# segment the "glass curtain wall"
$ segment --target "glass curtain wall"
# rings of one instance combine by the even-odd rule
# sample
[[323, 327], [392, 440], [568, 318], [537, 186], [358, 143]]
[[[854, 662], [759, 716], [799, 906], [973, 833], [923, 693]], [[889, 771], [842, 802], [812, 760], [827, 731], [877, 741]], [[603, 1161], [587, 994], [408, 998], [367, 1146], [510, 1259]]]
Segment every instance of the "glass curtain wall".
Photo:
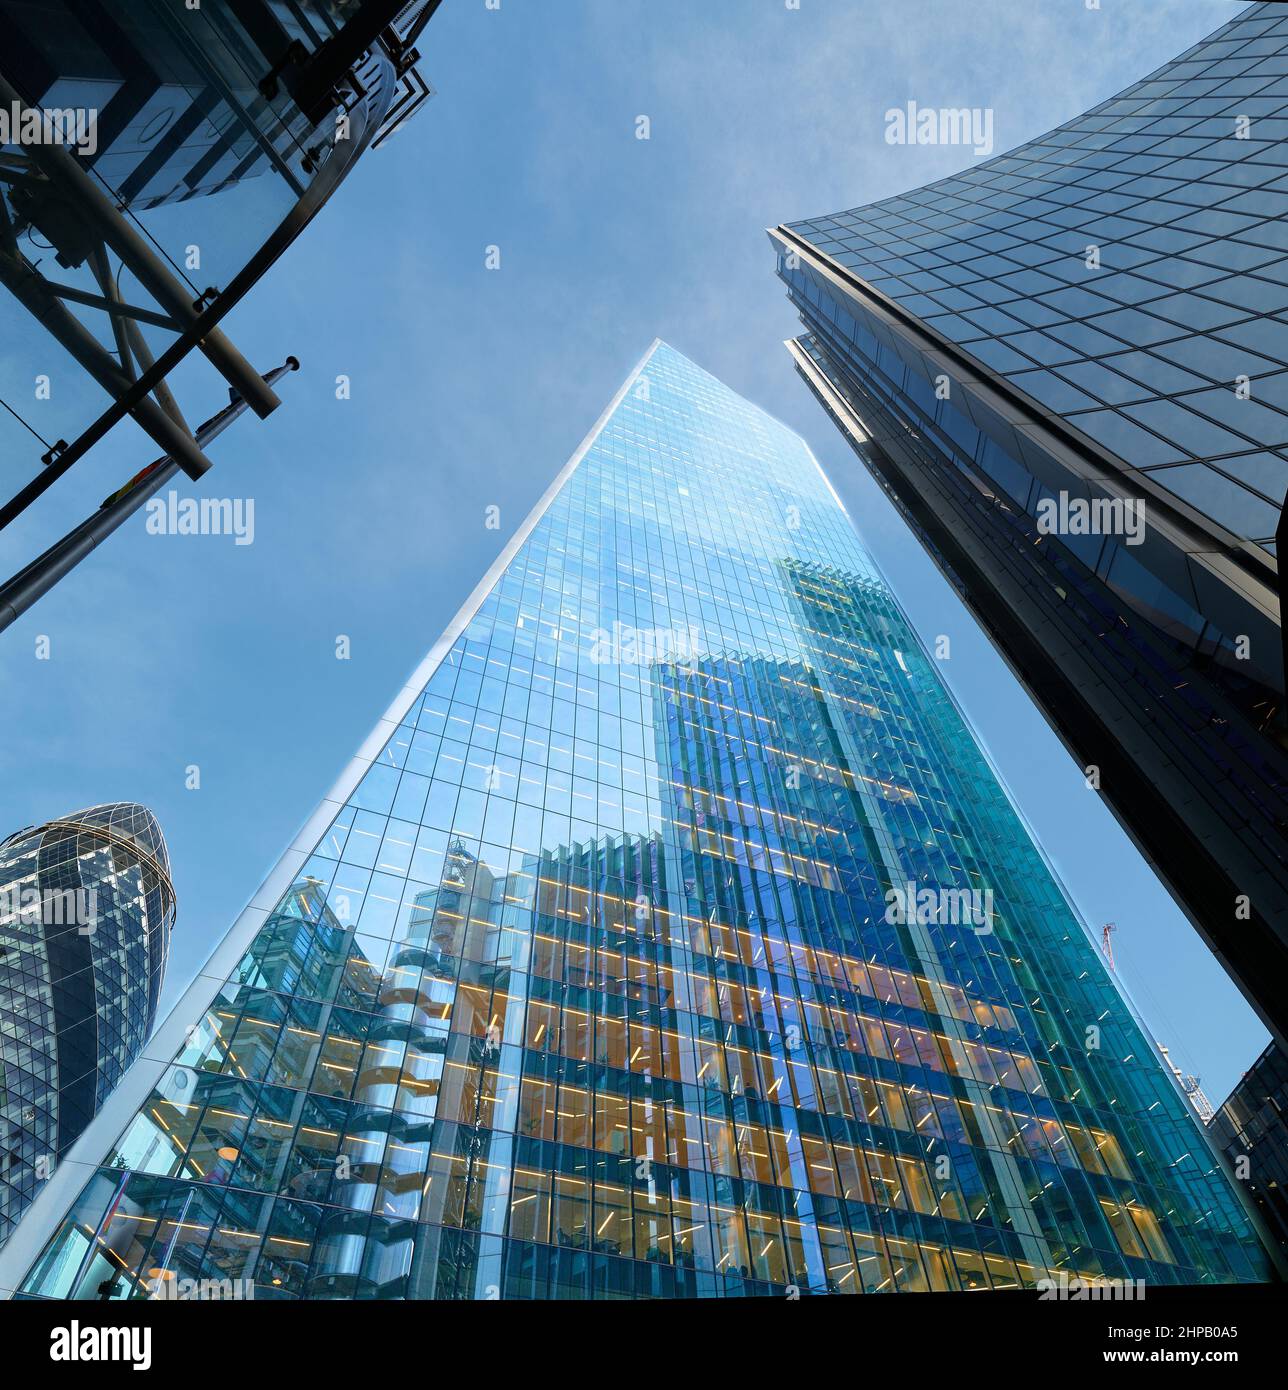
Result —
[[943, 683], [803, 441], [669, 347], [655, 343], [424, 686], [394, 708], [396, 725], [301, 868], [136, 1115], [127, 1115], [25, 1279], [25, 1296], [143, 1298], [171, 1279], [251, 1281], [255, 1298], [655, 1298], [1013, 1288], [1065, 1274], [1167, 1283], [1264, 1279], [1269, 1267], [1238, 1200]]

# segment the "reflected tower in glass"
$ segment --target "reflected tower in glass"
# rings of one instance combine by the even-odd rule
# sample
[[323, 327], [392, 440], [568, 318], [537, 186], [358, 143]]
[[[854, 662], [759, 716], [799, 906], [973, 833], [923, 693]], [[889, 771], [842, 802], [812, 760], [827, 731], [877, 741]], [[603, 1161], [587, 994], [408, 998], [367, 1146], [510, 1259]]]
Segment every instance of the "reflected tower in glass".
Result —
[[1288, 733], [1276, 534], [1288, 485], [1288, 18], [1281, 5], [1250, 5], [1210, 36], [1129, 88], [1036, 140], [942, 180], [869, 205], [773, 229], [779, 271], [806, 331], [788, 346], [800, 374], [982, 625], [1087, 775], [1271, 1031], [1288, 1039]]
[[167, 850], [157, 819], [144, 806], [113, 802], [14, 833], [0, 845], [0, 1244], [4, 1243], [43, 1184], [140, 1053], [154, 1023], [176, 909]]
[[665, 344], [655, 343], [306, 827], [0, 1260], [0, 1284], [24, 1297], [146, 1298], [166, 1279], [251, 1281], [257, 1299], [673, 1298], [1011, 1288], [1061, 1275], [1192, 1283], [1266, 1278], [1266, 1256], [1203, 1133], [1104, 969], [1097, 951], [804, 442]]

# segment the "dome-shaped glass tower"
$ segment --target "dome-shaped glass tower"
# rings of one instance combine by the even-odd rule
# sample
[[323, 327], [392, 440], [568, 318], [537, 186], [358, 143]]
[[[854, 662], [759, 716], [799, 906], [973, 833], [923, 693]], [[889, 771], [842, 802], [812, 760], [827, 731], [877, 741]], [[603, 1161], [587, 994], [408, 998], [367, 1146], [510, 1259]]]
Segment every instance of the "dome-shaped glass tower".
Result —
[[150, 811], [134, 803], [113, 803], [86, 809], [16, 833], [0, 844], [0, 1244], [6, 1239], [42, 1184], [139, 1053], [154, 1023], [176, 906], [167, 850], [160, 826]]

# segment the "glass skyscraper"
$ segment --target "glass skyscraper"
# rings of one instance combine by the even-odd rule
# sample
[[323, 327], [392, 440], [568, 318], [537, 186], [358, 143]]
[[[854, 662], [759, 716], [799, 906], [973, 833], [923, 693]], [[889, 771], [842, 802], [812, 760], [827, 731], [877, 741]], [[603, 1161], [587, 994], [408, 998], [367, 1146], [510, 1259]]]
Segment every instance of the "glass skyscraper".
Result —
[[789, 347], [799, 372], [987, 631], [1127, 830], [1271, 1030], [1288, 1038], [1288, 732], [1276, 535], [1288, 480], [1288, 15], [1280, 5], [1253, 5], [1156, 72], [1048, 134], [951, 177], [866, 206], [773, 229], [779, 271], [807, 331]]
[[145, 1298], [172, 1280], [250, 1281], [257, 1299], [667, 1298], [1013, 1288], [1061, 1275], [1183, 1283], [1265, 1279], [1268, 1260], [1200, 1127], [1106, 973], [1098, 953], [804, 442], [663, 343], [656, 343], [422, 665], [0, 1258], [0, 1284], [24, 1297]]
[[154, 1023], [176, 909], [167, 850], [159, 825], [146, 807], [112, 802], [14, 833], [0, 845], [0, 1245], [6, 1240], [40, 1188], [139, 1055]]
[[1277, 1043], [1272, 1042], [1244, 1075], [1209, 1122], [1209, 1135], [1229, 1161], [1237, 1179], [1244, 1182], [1280, 1252], [1288, 1252], [1288, 1058]]

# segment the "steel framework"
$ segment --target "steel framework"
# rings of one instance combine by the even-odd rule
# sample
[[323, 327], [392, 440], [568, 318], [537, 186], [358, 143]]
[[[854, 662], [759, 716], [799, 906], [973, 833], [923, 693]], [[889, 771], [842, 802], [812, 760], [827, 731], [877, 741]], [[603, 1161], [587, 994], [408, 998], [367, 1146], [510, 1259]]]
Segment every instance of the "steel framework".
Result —
[[[15, 521], [128, 415], [164, 453], [85, 521], [0, 586], [0, 629], [4, 629], [147, 500], [153, 490], [179, 471], [197, 481], [212, 467], [204, 446], [248, 409], [263, 419], [281, 403], [273, 387], [297, 359], [261, 376], [223, 331], [219, 323], [271, 268], [337, 188], [364, 152], [385, 141], [431, 93], [416, 69], [416, 42], [441, 0], [364, 0], [311, 49], [289, 35], [270, 0], [232, 0], [228, 9], [266, 58], [254, 111], [187, 34], [185, 53], [217, 99], [243, 119], [235, 134], [252, 145], [252, 158], [285, 180], [295, 202], [226, 285], [195, 292], [151, 242], [126, 198], [89, 163], [58, 142], [14, 146], [0, 156], [0, 284], [110, 397], [109, 405], [72, 439], [57, 438], [40, 456], [40, 470], [0, 506], [0, 531]], [[196, 430], [190, 427], [167, 379], [193, 351], [199, 351], [227, 382], [232, 403]], [[24, 65], [32, 66], [31, 52], [7, 30], [0, 0], [0, 101], [9, 111], [38, 113]], [[87, 269], [94, 289], [55, 278], [23, 251], [21, 237], [38, 230], [63, 270]], [[144, 328], [171, 335], [158, 351], [149, 346]], [[90, 8], [119, 11], [119, 0], [89, 0]], [[126, 271], [139, 291], [124, 295], [120, 285]], [[49, 23], [56, 23], [62, 6], [49, 0]], [[162, 7], [158, 23], [174, 26], [179, 22]], [[301, 121], [314, 140], [300, 140]], [[264, 127], [282, 132], [276, 144]]]

